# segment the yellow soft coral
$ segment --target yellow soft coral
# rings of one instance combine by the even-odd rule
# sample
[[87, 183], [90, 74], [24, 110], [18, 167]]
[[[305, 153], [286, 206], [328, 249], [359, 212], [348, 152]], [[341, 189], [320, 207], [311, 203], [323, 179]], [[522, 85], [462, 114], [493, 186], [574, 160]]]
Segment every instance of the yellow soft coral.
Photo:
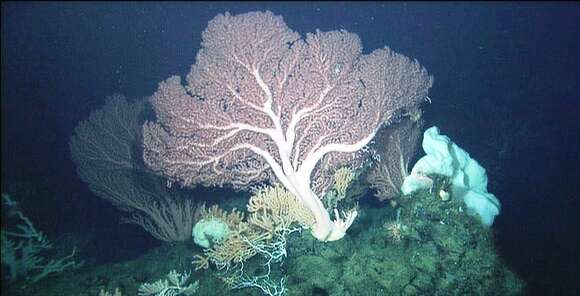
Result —
[[334, 188], [336, 191], [338, 196], [342, 196], [343, 198], [346, 194], [346, 191], [353, 180], [355, 175], [354, 173], [350, 168], [346, 167], [342, 167], [335, 172], [334, 177]]

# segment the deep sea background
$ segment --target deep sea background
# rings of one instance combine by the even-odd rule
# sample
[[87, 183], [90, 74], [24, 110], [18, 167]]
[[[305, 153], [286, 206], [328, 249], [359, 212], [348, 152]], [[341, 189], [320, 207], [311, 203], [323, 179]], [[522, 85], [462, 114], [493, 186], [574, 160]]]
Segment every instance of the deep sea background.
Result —
[[77, 175], [70, 157], [68, 141], [77, 123], [102, 106], [107, 96], [118, 92], [132, 99], [152, 95], [159, 82], [172, 75], [186, 75], [200, 45], [201, 34], [210, 19], [226, 11], [235, 14], [256, 10], [270, 10], [282, 16], [289, 27], [302, 34], [316, 30], [344, 29], [360, 35], [366, 53], [385, 45], [420, 62], [436, 79], [429, 95], [433, 103], [423, 105], [427, 126], [436, 125], [488, 169], [489, 190], [501, 200], [502, 210], [494, 225], [499, 251], [508, 266], [528, 282], [530, 295], [577, 295], [580, 285], [580, 3], [504, 3], [420, 2], [398, 3], [365, 2], [213, 3], [122, 3], [104, 2], [82, 3], [32, 3], [2, 2], [1, 47], [2, 192], [11, 193], [19, 202], [24, 212], [51, 238], [67, 232], [90, 236], [93, 242], [92, 256], [103, 263], [135, 257], [160, 243], [138, 226], [119, 223], [120, 212], [107, 202], [93, 195]]

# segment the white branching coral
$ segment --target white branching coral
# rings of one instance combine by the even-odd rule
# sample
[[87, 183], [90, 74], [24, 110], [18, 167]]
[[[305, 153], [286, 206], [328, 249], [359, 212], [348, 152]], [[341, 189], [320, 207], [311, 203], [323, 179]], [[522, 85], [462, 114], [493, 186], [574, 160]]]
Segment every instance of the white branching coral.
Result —
[[138, 291], [138, 296], [150, 296], [148, 295], [162, 296], [194, 295], [197, 290], [200, 282], [196, 281], [188, 285], [185, 285], [189, 279], [191, 273], [189, 272], [179, 273], [175, 270], [171, 270], [167, 276], [167, 279], [161, 279], [153, 283], [145, 283], [141, 285]]

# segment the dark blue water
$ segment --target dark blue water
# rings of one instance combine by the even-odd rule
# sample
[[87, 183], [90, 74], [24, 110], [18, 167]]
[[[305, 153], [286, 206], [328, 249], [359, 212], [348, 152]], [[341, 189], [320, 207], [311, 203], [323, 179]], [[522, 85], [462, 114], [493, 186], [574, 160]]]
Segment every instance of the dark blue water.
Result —
[[18, 196], [21, 208], [50, 236], [65, 232], [90, 233], [93, 239], [91, 254], [98, 262], [109, 262], [133, 257], [160, 244], [137, 226], [118, 223], [119, 212], [107, 202], [94, 196], [79, 178], [70, 157], [68, 142], [77, 123], [102, 106], [107, 95], [120, 93], [132, 98], [151, 96], [160, 81], [172, 75], [186, 75], [200, 45], [202, 31], [215, 15], [228, 11], [234, 14], [255, 10], [269, 10], [282, 16], [289, 27], [302, 34], [316, 30], [344, 29], [360, 35], [366, 53], [385, 45], [419, 61], [436, 80], [429, 94], [433, 104], [423, 105], [427, 126], [436, 125], [488, 169], [489, 188], [502, 202], [502, 210], [493, 226], [500, 254], [508, 266], [527, 281], [529, 295], [575, 295], [580, 288], [580, 187], [580, 5], [576, 3], [337, 3], [238, 4], [182, 3], [165, 4], [147, 3], [2, 3], [2, 115], [2, 191]]

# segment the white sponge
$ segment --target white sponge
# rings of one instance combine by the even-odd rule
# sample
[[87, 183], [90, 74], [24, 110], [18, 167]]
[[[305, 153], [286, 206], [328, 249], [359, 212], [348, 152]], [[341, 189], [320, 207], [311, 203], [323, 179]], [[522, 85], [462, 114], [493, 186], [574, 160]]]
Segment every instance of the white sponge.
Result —
[[495, 216], [499, 214], [500, 210], [500, 203], [496, 197], [487, 191], [487, 178], [485, 169], [464, 150], [451, 141], [449, 137], [439, 134], [439, 130], [435, 125], [425, 131], [422, 144], [423, 150], [427, 154], [417, 161], [412, 170], [410, 175], [406, 177], [401, 188], [404, 194], [409, 194], [421, 188], [428, 188], [432, 185], [426, 176], [430, 174], [440, 174], [451, 178], [451, 189], [452, 193], [455, 197], [462, 198], [468, 209], [469, 213], [478, 215], [481, 219], [482, 223], [489, 226], [493, 223]]

